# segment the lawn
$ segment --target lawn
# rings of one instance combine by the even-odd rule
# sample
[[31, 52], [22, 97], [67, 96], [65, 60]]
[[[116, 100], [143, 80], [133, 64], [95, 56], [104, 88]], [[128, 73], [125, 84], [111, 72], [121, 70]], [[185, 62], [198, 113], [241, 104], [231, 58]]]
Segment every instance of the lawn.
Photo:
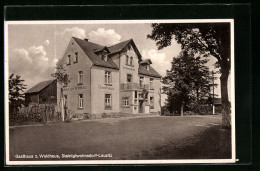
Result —
[[[45, 125], [10, 128], [10, 160], [26, 160], [14, 157], [20, 155], [39, 155], [43, 154], [48, 155], [59, 155], [59, 159], [50, 157], [44, 158], [35, 158], [27, 160], [69, 160], [68, 158], [61, 158], [62, 154], [69, 155], [75, 154], [79, 155], [83, 154], [83, 157], [69, 158], [71, 160], [99, 159], [106, 160], [126, 159], [130, 160], [139, 159], [200, 159], [231, 158], [231, 139], [230, 130], [224, 130], [220, 129], [221, 119], [219, 116], [206, 116], [200, 117], [194, 116], [172, 117], [152, 116], [154, 117], [136, 118], [124, 118], [104, 119], [92, 121], [86, 121], [65, 123], [47, 124]], [[100, 154], [109, 154], [109, 157], [104, 156], [100, 159]], [[91, 157], [85, 157], [91, 154]]]

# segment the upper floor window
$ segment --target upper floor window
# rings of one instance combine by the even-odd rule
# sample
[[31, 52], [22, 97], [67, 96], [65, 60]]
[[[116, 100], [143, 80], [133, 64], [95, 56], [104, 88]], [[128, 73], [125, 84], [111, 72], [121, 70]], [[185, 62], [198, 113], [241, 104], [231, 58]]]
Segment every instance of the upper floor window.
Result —
[[133, 66], [133, 57], [130, 57], [130, 65]]
[[127, 82], [132, 82], [132, 75], [131, 74], [127, 74]]
[[126, 65], [128, 65], [129, 61], [129, 57], [130, 56], [126, 55]]
[[111, 72], [109, 71], [105, 71], [105, 84], [112, 84], [112, 79]]
[[154, 89], [154, 85], [153, 82], [154, 84], [154, 79], [152, 78], [150, 78], [150, 89]]
[[72, 56], [68, 55], [67, 60], [67, 64], [70, 65], [71, 63], [71, 57]]
[[75, 58], [74, 63], [78, 63], [78, 52], [75, 53]]
[[135, 89], [135, 98], [137, 98], [138, 94], [138, 93]]
[[83, 84], [83, 71], [79, 71], [78, 74], [78, 84]]
[[144, 81], [144, 77], [140, 77], [139, 82], [139, 83], [142, 88]]

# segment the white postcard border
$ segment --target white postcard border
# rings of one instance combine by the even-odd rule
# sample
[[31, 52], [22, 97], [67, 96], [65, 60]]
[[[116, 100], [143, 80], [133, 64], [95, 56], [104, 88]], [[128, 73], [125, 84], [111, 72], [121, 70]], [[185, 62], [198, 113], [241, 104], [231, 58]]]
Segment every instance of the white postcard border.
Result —
[[[197, 163], [203, 164], [208, 163], [234, 163], [239, 160], [236, 157], [236, 150], [235, 127], [235, 86], [234, 47], [234, 19], [173, 19], [169, 20], [159, 19], [157, 20], [76, 20], [58, 21], [54, 20], [38, 21], [5, 21], [4, 26], [4, 37], [5, 45], [4, 52], [5, 56], [4, 58], [5, 80], [5, 118], [5, 159], [6, 165], [60, 165], [69, 164], [73, 165], [86, 164], [91, 164], [95, 165], [104, 164], [177, 164], [184, 163], [182, 164]], [[231, 25], [231, 31], [230, 29], [231, 37], [231, 69], [230, 73], [231, 79], [231, 102], [232, 106], [231, 119], [232, 123], [231, 127], [232, 147], [232, 159], [203, 159], [181, 160], [83, 160], [69, 160], [47, 161], [9, 161], [9, 150], [10, 149], [9, 142], [9, 116], [8, 118], [9, 110], [8, 100], [9, 94], [9, 88], [8, 79], [9, 75], [8, 60], [8, 25], [13, 25], [46, 24], [71, 24], [69, 25], [78, 24], [119, 24], [158, 23], [221, 23], [224, 22], [229, 22]]]

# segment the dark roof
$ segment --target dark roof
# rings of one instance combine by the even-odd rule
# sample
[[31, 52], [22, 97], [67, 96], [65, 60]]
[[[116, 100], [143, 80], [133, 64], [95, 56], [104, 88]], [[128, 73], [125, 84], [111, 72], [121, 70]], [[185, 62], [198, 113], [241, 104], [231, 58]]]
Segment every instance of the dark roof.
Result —
[[221, 98], [214, 98], [214, 104], [222, 104], [222, 102]]
[[[143, 64], [147, 63], [150, 64], [152, 63], [150, 59], [147, 59], [142, 61], [141, 56], [141, 55], [132, 39], [124, 41], [112, 46], [108, 47], [96, 44], [88, 41], [73, 37], [75, 41], [76, 41], [93, 63], [94, 65], [111, 68], [115, 69], [119, 69], [118, 67], [111, 58], [108, 57], [107, 61], [102, 60], [95, 52], [97, 52], [104, 49], [108, 49], [110, 52], [110, 54], [121, 52], [130, 42], [135, 51], [138, 57], [141, 62], [139, 63]], [[158, 73], [149, 65], [150, 69], [148, 70], [143, 66], [141, 64], [138, 71], [140, 75], [141, 74], [149, 76], [161, 78], [161, 75]]]
[[141, 60], [140, 64], [152, 64], [151, 60], [150, 59], [146, 59], [142, 61]]
[[117, 44], [113, 45], [107, 48], [110, 50], [111, 54], [117, 53], [122, 51], [130, 42], [133, 48], [134, 48], [135, 52], [137, 55], [140, 61], [141, 61], [142, 56], [141, 55], [136, 46], [133, 40], [134, 39], [131, 39], [124, 41]]
[[130, 39], [125, 41], [124, 41], [117, 44], [113, 45], [109, 47], [108, 47], [111, 53], [111, 54], [119, 52], [122, 50], [124, 49], [122, 48], [125, 48], [127, 44], [132, 40]]
[[56, 79], [52, 79], [54, 80], [51, 80], [40, 82], [25, 92], [26, 93], [35, 93], [39, 92], [48, 86], [53, 82], [57, 80]]
[[148, 64], [149, 70], [147, 70], [145, 66], [141, 66], [140, 64], [139, 68], [138, 73], [141, 74], [154, 77], [161, 78], [161, 75], [156, 71], [149, 65]]
[[73, 37], [74, 39], [82, 49], [89, 58], [92, 61], [94, 65], [99, 66], [111, 68], [115, 69], [119, 69], [117, 65], [114, 63], [112, 59], [108, 58], [107, 61], [102, 60], [95, 52], [100, 50], [106, 48], [106, 46], [103, 46], [90, 42], [77, 38]]
[[110, 51], [107, 46], [105, 46], [101, 48], [95, 50], [94, 52], [99, 52], [104, 50], [105, 48], [109, 54], [110, 52]]

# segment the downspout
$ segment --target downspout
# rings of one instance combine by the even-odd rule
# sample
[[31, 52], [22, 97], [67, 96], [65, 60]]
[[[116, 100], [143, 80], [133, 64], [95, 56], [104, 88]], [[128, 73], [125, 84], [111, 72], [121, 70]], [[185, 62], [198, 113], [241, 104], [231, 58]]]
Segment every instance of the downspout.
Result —
[[91, 64], [90, 71], [90, 98], [91, 102], [89, 103], [91, 103], [90, 108], [90, 114], [92, 114], [92, 99], [91, 95], [92, 89], [92, 75], [91, 77], [92, 73], [92, 66]]
[[121, 106], [122, 106], [121, 102], [122, 104], [121, 99], [121, 70], [120, 72], [121, 66], [121, 55], [120, 54], [121, 52], [118, 53], [119, 63], [119, 109], [121, 113], [122, 111]]

